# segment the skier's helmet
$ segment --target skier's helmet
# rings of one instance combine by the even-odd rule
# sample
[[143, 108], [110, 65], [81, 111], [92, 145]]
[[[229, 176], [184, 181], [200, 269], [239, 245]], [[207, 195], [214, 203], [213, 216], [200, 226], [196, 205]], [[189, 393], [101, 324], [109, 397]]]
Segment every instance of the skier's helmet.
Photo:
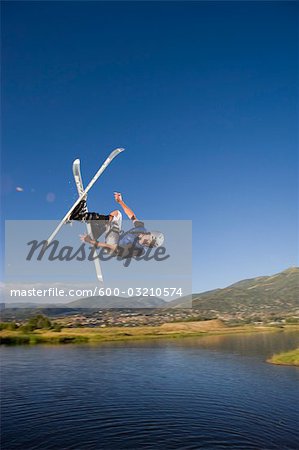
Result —
[[150, 234], [152, 238], [151, 247], [158, 247], [162, 246], [162, 245], [164, 241], [164, 237], [163, 233], [162, 233], [158, 231], [151, 231]]

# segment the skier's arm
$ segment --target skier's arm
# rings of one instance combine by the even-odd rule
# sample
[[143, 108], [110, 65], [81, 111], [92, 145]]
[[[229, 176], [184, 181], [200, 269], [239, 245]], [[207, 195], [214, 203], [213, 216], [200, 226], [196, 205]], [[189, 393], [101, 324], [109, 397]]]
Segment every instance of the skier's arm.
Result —
[[91, 245], [93, 245], [97, 247], [97, 248], [101, 248], [110, 249], [108, 250], [114, 251], [117, 247], [117, 245], [116, 244], [112, 245], [111, 244], [103, 243], [95, 241], [92, 241]]
[[80, 235], [80, 239], [84, 242], [88, 243], [98, 248], [104, 248], [113, 251], [117, 248], [117, 244], [113, 245], [105, 243], [102, 243], [92, 239], [91, 238], [89, 235]]
[[123, 209], [128, 218], [134, 222], [136, 220], [137, 220], [135, 213], [128, 207], [122, 199], [122, 197], [121, 193], [115, 192], [114, 195], [115, 201], [122, 206]]

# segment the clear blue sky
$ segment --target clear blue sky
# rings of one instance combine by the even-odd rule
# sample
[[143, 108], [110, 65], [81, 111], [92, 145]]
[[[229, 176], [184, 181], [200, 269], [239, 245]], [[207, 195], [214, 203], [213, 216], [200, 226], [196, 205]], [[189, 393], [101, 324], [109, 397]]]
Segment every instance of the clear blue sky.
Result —
[[[63, 216], [75, 197], [71, 169], [73, 158], [81, 157], [83, 177], [87, 181], [112, 149], [119, 146], [126, 148], [89, 196], [89, 208], [106, 212], [113, 206], [112, 190], [120, 190], [141, 219], [193, 219], [193, 270], [194, 292], [221, 287], [243, 278], [273, 273], [298, 263], [296, 243], [297, 223], [297, 205], [298, 37], [297, 32], [298, 6], [296, 2], [32, 2], [2, 2], [2, 74], [3, 144], [2, 148], [3, 212], [6, 219], [57, 219]], [[23, 188], [23, 192], [15, 191], [18, 186]]]

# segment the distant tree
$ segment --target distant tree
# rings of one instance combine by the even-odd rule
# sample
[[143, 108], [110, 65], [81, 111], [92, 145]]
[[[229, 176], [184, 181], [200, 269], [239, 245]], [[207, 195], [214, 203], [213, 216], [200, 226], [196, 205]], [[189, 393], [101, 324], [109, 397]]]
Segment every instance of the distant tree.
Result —
[[48, 317], [45, 316], [41, 314], [37, 314], [29, 319], [26, 323], [19, 327], [19, 330], [26, 333], [31, 332], [37, 329], [50, 329], [52, 328], [52, 324]]
[[31, 317], [26, 325], [27, 325], [33, 329], [31, 330], [38, 329], [51, 329], [52, 325], [51, 322], [48, 317], [45, 316], [41, 314], [37, 314], [36, 316]]
[[3, 330], [16, 330], [18, 327], [18, 325], [14, 322], [0, 322], [0, 331]]
[[297, 317], [290, 317], [286, 319], [286, 323], [289, 324], [298, 324], [299, 322], [299, 318]]
[[52, 325], [52, 330], [56, 332], [60, 332], [62, 328], [62, 326], [56, 322], [55, 321]]
[[24, 333], [28, 333], [34, 331], [35, 328], [31, 325], [26, 324], [22, 325], [19, 327], [19, 331], [20, 331]]

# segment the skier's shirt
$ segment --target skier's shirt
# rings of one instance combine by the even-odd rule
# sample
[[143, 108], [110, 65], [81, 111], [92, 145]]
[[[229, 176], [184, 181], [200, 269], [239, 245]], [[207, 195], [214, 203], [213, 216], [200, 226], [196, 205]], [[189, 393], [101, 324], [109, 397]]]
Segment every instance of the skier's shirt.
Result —
[[[144, 247], [138, 241], [138, 235], [141, 233], [146, 233], [148, 232], [145, 227], [143, 222], [135, 220], [134, 224], [134, 228], [130, 229], [129, 231], [125, 232], [121, 235], [119, 239], [118, 246], [123, 253], [124, 258], [129, 254], [132, 256], [140, 256], [144, 253]], [[132, 254], [133, 251], [133, 255]]]

